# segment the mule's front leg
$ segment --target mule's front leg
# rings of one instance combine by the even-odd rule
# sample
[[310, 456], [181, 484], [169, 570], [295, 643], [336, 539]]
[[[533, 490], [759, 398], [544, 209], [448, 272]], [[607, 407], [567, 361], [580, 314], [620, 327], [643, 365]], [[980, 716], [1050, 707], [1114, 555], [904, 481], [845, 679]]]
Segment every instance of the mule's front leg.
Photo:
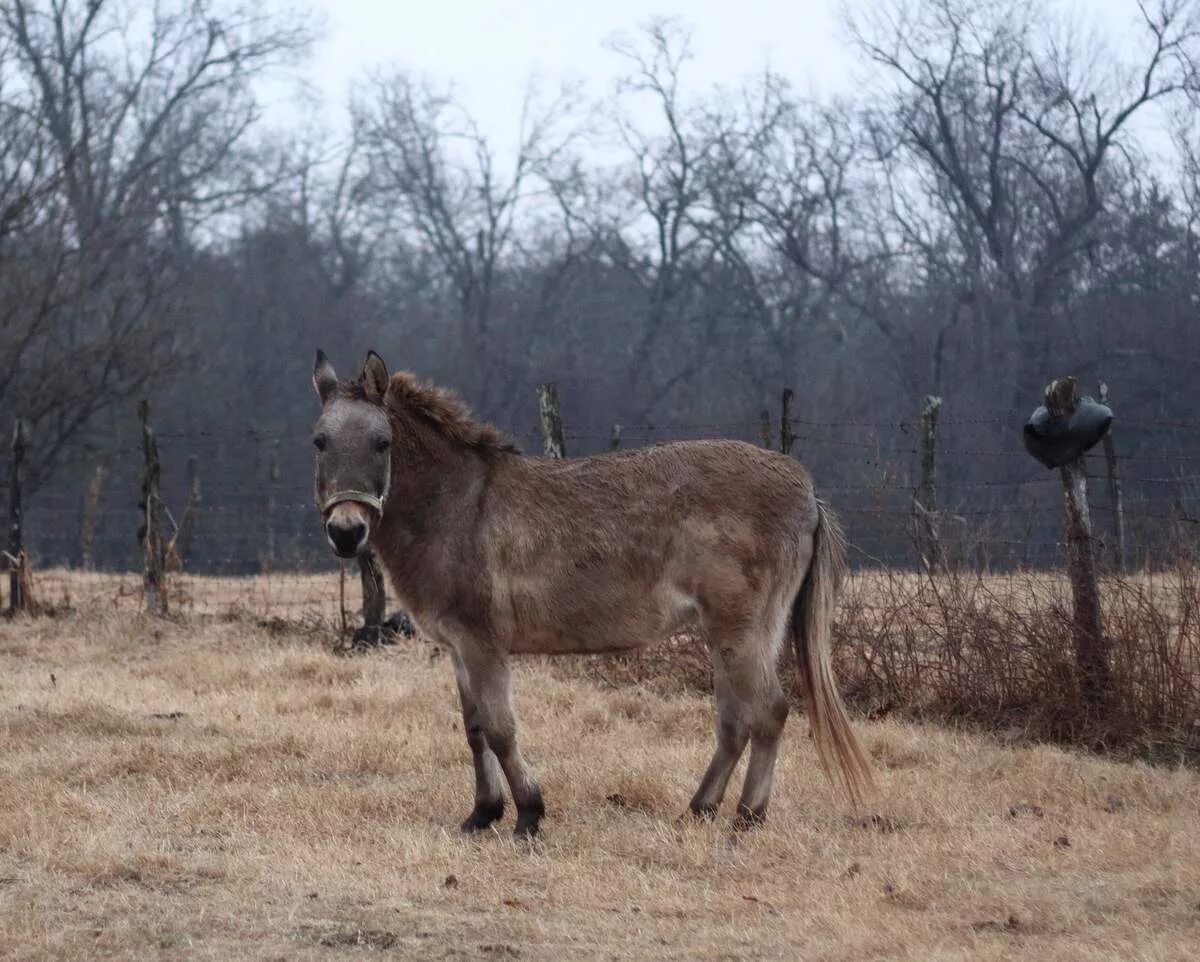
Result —
[[475, 700], [471, 693], [468, 676], [462, 658], [451, 648], [462, 709], [464, 728], [473, 759], [475, 782], [474, 808], [460, 826], [462, 831], [471, 833], [483, 830], [502, 817], [504, 812], [503, 779], [501, 768], [494, 752], [490, 748]]
[[518, 744], [516, 720], [512, 705], [511, 681], [507, 662], [501, 654], [476, 650], [463, 652], [470, 688], [488, 747], [494, 752], [507, 781], [517, 810], [516, 838], [528, 838], [536, 835], [545, 810], [540, 787], [522, 755]]

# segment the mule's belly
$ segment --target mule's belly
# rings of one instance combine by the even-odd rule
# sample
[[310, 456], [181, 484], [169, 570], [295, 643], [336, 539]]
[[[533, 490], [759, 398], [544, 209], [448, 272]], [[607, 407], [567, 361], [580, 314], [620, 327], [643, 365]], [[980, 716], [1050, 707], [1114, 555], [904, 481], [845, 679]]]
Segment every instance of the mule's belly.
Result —
[[695, 621], [695, 609], [692, 600], [666, 584], [655, 585], [648, 590], [617, 590], [596, 579], [567, 585], [556, 591], [524, 591], [514, 585], [507, 594], [507, 605], [498, 605], [499, 641], [511, 652], [554, 654], [593, 654], [625, 652], [648, 646]]

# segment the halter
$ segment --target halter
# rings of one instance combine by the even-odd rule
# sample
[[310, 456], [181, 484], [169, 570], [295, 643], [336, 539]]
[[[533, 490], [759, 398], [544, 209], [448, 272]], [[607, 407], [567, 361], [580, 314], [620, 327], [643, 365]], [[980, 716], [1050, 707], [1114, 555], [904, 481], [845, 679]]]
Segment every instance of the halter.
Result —
[[381, 516], [383, 512], [383, 501], [380, 497], [363, 492], [351, 490], [345, 490], [334, 493], [324, 500], [321, 507], [322, 513], [326, 513], [333, 507], [340, 503], [349, 502], [358, 502], [374, 509]]

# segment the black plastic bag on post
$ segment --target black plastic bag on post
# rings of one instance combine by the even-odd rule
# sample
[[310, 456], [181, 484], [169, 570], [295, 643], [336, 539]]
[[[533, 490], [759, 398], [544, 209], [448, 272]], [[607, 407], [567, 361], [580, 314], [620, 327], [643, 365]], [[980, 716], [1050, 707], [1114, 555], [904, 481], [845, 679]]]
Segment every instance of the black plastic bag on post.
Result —
[[1063, 467], [1082, 455], [1101, 440], [1112, 424], [1113, 412], [1109, 407], [1085, 396], [1076, 402], [1074, 411], [1068, 416], [1054, 416], [1045, 405], [1038, 406], [1028, 420], [1023, 429], [1024, 444], [1028, 452], [1048, 469]]

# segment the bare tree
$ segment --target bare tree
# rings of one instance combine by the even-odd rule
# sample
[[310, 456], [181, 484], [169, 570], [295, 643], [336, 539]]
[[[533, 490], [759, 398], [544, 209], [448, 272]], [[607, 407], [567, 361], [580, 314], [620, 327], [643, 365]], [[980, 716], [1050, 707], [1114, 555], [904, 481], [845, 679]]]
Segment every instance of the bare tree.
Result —
[[250, 84], [264, 71], [299, 55], [310, 39], [305, 28], [250, 5], [163, 0], [149, 12], [107, 0], [3, 0], [0, 21], [6, 47], [0, 66], [5, 115], [20, 119], [20, 135], [3, 141], [0, 169], [23, 172], [33, 213], [5, 241], [26, 259], [2, 264], [3, 284], [42, 294], [23, 301], [17, 337], [6, 331], [0, 342], [0, 366], [14, 374], [0, 384], [0, 402], [35, 421], [40, 440], [30, 474], [36, 484], [100, 413], [151, 388], [185, 346], [184, 332], [168, 320], [184, 308], [174, 297], [180, 268], [196, 231], [263, 190], [265, 172], [247, 148], [258, 110]]
[[[735, 268], [754, 307], [752, 320], [760, 325], [769, 355], [779, 358], [779, 366], [771, 372], [771, 392], [796, 379], [807, 357], [846, 354], [851, 335], [862, 320], [888, 337], [897, 375], [905, 382], [909, 357], [891, 308], [879, 304], [873, 276], [885, 269], [890, 251], [876, 230], [875, 213], [866, 201], [872, 183], [863, 170], [871, 164], [865, 136], [850, 105], [835, 101], [825, 105], [798, 98], [781, 76], [767, 72], [759, 83], [744, 90], [742, 103], [724, 113], [714, 113], [711, 120], [717, 147], [706, 167], [704, 228], [718, 247], [723, 261]], [[842, 392], [823, 378], [836, 363], [804, 377], [814, 396]]]
[[[1052, 324], [1120, 169], [1135, 162], [1131, 122], [1150, 105], [1177, 96], [1193, 84], [1200, 40], [1190, 0], [1166, 0], [1154, 7], [1139, 3], [1139, 29], [1145, 44], [1130, 58], [1080, 38], [1075, 24], [1057, 19], [1030, 0], [985, 5], [968, 0], [934, 0], [918, 4], [895, 0], [873, 7], [849, 21], [858, 47], [884, 69], [890, 83], [875, 116], [877, 127], [891, 135], [884, 151], [902, 159], [901, 176], [891, 189], [910, 193], [897, 207], [901, 228], [911, 236], [951, 238], [955, 246], [955, 273], [963, 278], [965, 298], [987, 312], [986, 322], [1010, 331], [1016, 394], [1027, 396], [1046, 368], [1047, 326]], [[951, 226], [950, 231], [914, 229], [914, 222], [932, 211]]]
[[458, 343], [475, 361], [475, 388], [484, 404], [490, 399], [505, 360], [494, 324], [496, 288], [505, 257], [514, 251], [517, 229], [530, 214], [530, 200], [544, 195], [545, 185], [538, 171], [554, 163], [573, 135], [563, 124], [573, 102], [568, 90], [539, 107], [535, 89], [528, 89], [514, 155], [506, 164], [473, 117], [450, 95], [403, 71], [375, 75], [354, 108], [355, 129], [367, 155], [375, 201], [392, 209], [398, 226], [427, 251], [444, 273], [457, 302]]
[[[698, 223], [702, 214], [704, 170], [717, 143], [700, 103], [688, 103], [683, 86], [683, 71], [691, 57], [690, 32], [678, 19], [656, 19], [647, 24], [637, 38], [622, 36], [610, 40], [609, 47], [626, 61], [630, 71], [618, 82], [617, 110], [611, 118], [628, 161], [622, 166], [623, 196], [629, 203], [620, 223], [609, 232], [606, 254], [640, 289], [644, 301], [625, 369], [625, 397], [641, 399], [632, 420], [646, 420], [678, 386], [697, 376], [710, 359], [719, 312], [712, 303], [702, 304], [699, 280], [716, 256], [716, 249]], [[657, 122], [644, 124], [632, 119], [627, 100], [651, 104]]]

